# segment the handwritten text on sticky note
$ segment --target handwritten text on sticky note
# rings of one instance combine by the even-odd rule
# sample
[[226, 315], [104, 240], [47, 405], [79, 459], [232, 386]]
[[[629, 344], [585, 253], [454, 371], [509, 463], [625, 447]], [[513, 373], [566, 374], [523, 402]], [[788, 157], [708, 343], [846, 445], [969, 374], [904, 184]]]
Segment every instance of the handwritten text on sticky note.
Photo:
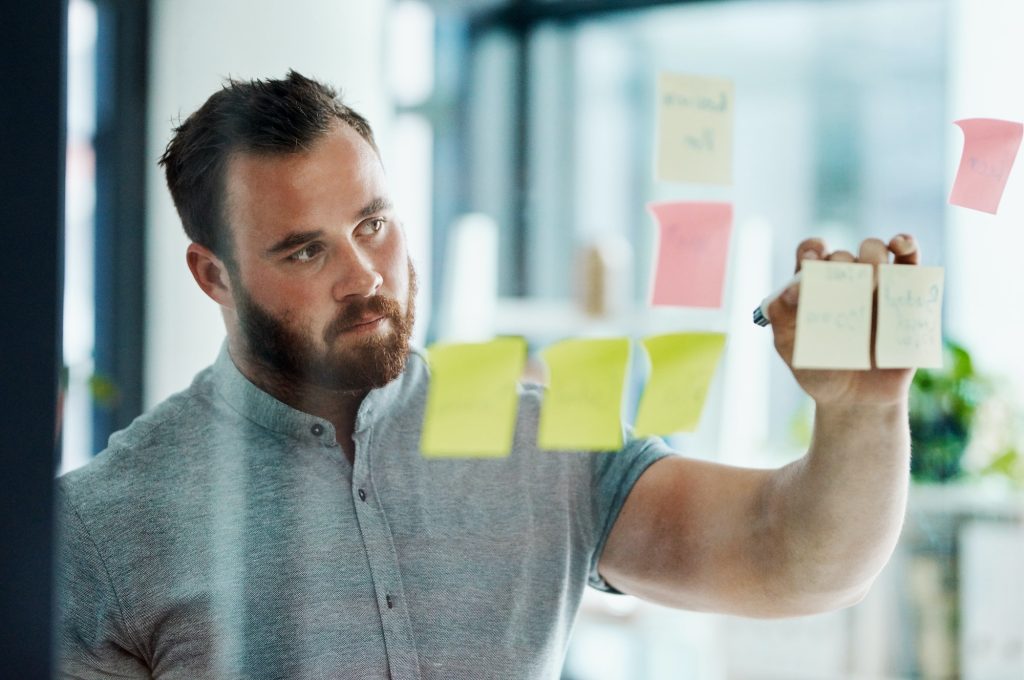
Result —
[[802, 265], [793, 360], [793, 366], [799, 368], [844, 369], [870, 369], [871, 322], [873, 294], [873, 269], [872, 264], [834, 262], [804, 261]]
[[637, 436], [666, 435], [678, 432], [689, 432], [697, 429], [709, 387], [724, 348], [726, 335], [718, 333], [680, 333], [648, 337], [642, 341], [651, 361], [651, 372], [641, 399], [634, 430]]
[[1018, 122], [979, 118], [959, 120], [955, 122], [964, 132], [964, 147], [956, 179], [949, 200], [953, 204], [995, 214], [997, 210], [1024, 133], [1024, 125]]
[[648, 207], [658, 221], [659, 231], [652, 298], [652, 305], [721, 308], [728, 257], [733, 215], [731, 204], [703, 202], [652, 203]]
[[879, 368], [942, 368], [942, 324], [941, 315], [943, 294], [944, 272], [943, 267], [906, 265], [879, 265], [878, 309], [875, 350], [876, 363]]
[[734, 85], [729, 80], [665, 73], [658, 77], [656, 178], [664, 181], [728, 184], [732, 183], [732, 144]]
[[542, 407], [539, 426], [538, 443], [541, 449], [606, 451], [622, 449], [621, 409], [623, 392], [629, 358], [630, 344], [627, 338], [607, 339], [577, 339], [560, 342], [546, 349], [542, 355], [549, 372], [549, 380]]
[[511, 450], [518, 407], [517, 383], [525, 365], [526, 345], [522, 338], [500, 338], [487, 343], [441, 344], [431, 347], [428, 352], [431, 375], [421, 439], [421, 452], [426, 457], [506, 457]]

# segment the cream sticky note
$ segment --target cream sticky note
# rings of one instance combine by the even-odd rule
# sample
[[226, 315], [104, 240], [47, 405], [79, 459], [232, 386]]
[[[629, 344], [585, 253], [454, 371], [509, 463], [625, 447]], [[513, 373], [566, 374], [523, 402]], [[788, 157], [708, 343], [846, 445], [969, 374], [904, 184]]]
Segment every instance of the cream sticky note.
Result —
[[621, 407], [630, 349], [629, 339], [624, 338], [604, 339], [572, 339], [555, 344], [543, 351], [542, 356], [548, 368], [549, 380], [541, 410], [538, 439], [539, 448], [556, 450], [608, 451], [622, 449]]
[[526, 344], [522, 338], [501, 338], [485, 343], [437, 344], [427, 350], [431, 374], [421, 438], [421, 453], [426, 457], [506, 457], [511, 450], [518, 407], [517, 383], [525, 366]]
[[797, 312], [795, 344], [792, 363], [795, 368], [845, 369], [870, 369], [871, 316], [874, 287], [872, 264], [814, 261], [803, 261]]
[[943, 267], [908, 265], [879, 265], [878, 308], [875, 347], [876, 365], [880, 368], [941, 368], [943, 364], [941, 311], [943, 298], [944, 272]]
[[663, 73], [658, 76], [657, 97], [656, 178], [663, 181], [732, 184], [732, 146], [734, 107], [734, 84], [729, 80], [668, 73]]
[[635, 427], [636, 436], [667, 435], [678, 432], [689, 432], [697, 429], [709, 387], [724, 349], [726, 336], [720, 333], [679, 333], [648, 337], [642, 340], [651, 362], [651, 372], [640, 401]]
[[692, 202], [653, 203], [647, 207], [658, 221], [659, 229], [651, 303], [657, 305], [714, 308], [721, 308], [732, 226], [733, 207], [728, 203]]
[[995, 214], [997, 210], [1024, 133], [1024, 127], [1021, 123], [1003, 120], [978, 118], [954, 121], [964, 132], [964, 145], [958, 172], [949, 200], [953, 204]]

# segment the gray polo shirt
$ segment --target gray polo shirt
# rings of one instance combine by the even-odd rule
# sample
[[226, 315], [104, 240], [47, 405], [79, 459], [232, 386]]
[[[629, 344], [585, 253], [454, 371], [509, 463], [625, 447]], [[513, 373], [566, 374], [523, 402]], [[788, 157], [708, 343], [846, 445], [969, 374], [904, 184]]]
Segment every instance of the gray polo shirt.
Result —
[[63, 678], [411, 678], [521, 679], [557, 678], [585, 584], [608, 590], [596, 570], [599, 554], [628, 492], [647, 466], [670, 451], [658, 440], [634, 440], [615, 453], [551, 452], [537, 449], [536, 434], [542, 389], [522, 386], [514, 450], [506, 459], [427, 460], [418, 450], [429, 373], [424, 358], [414, 351], [401, 378], [367, 395], [356, 418], [354, 467], [347, 460], [328, 421], [294, 410], [254, 386], [236, 369], [225, 347], [214, 365], [200, 373], [191, 385], [111, 437], [108, 448], [90, 464], [59, 479], [62, 536], [58, 583], [61, 609], [58, 636]]

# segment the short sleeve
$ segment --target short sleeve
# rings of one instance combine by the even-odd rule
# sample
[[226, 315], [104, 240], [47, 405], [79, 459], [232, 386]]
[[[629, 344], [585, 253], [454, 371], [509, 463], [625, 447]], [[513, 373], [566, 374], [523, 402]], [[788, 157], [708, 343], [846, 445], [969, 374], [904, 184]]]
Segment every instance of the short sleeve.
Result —
[[82, 680], [105, 678], [149, 678], [150, 674], [142, 662], [127, 650], [130, 646], [121, 606], [102, 558], [81, 517], [72, 504], [58, 479], [58, 543], [56, 573], [57, 619], [56, 634], [58, 678]]
[[604, 592], [622, 594], [604, 580], [598, 572], [598, 562], [610, 533], [625, 501], [637, 480], [652, 463], [674, 453], [660, 438], [630, 439], [621, 451], [598, 454], [594, 471], [594, 487], [598, 536], [591, 560], [588, 578], [589, 585]]

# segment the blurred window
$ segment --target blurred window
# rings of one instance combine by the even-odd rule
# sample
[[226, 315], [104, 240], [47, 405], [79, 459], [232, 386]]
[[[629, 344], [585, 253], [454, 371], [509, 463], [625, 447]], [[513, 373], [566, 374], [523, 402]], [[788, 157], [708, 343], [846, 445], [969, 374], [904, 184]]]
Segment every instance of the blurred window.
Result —
[[68, 57], [67, 80], [68, 132], [66, 196], [64, 343], [65, 384], [61, 473], [80, 466], [105, 447], [109, 434], [125, 426], [141, 412], [143, 327], [145, 188], [146, 149], [145, 144], [147, 82], [148, 4], [128, 0], [70, 0], [68, 16]]
[[97, 7], [93, 0], [70, 0], [68, 15], [68, 82], [67, 103], [68, 108], [65, 223], [65, 284], [64, 288], [63, 349], [66, 388], [64, 400], [61, 473], [87, 463], [92, 454], [92, 401], [90, 384], [94, 369], [93, 354], [95, 339], [94, 256], [95, 229], [94, 214], [96, 195], [95, 173], [96, 89]]

